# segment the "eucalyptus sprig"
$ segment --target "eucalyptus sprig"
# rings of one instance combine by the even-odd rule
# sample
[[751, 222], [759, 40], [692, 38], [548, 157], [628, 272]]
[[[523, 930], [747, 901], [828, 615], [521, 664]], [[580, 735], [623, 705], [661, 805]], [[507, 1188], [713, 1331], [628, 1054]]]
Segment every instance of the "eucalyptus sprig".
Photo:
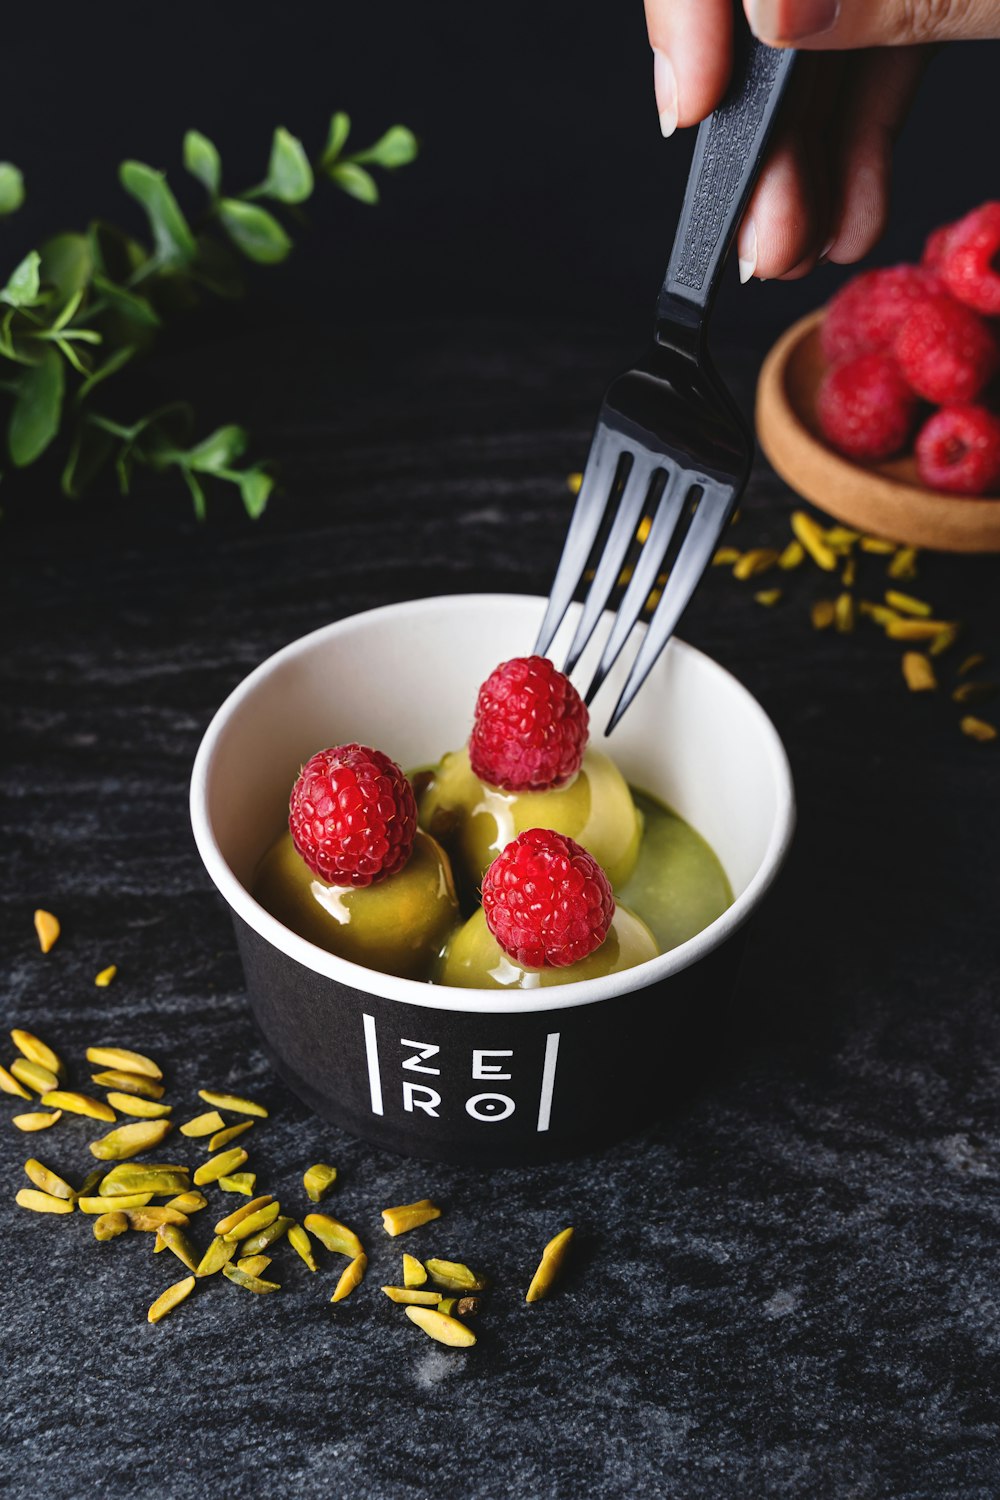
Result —
[[[106, 466], [114, 465], [121, 491], [127, 494], [136, 465], [156, 471], [178, 471], [188, 487], [197, 516], [204, 517], [206, 477], [235, 485], [251, 518], [262, 514], [275, 481], [262, 462], [243, 463], [249, 440], [245, 429], [229, 423], [195, 442], [193, 412], [186, 402], [173, 402], [131, 422], [96, 407], [95, 392], [113, 396], [115, 376], [151, 348], [163, 323], [179, 310], [196, 306], [203, 296], [236, 297], [243, 291], [239, 257], [263, 266], [280, 263], [291, 253], [294, 240], [279, 214], [283, 208], [298, 214], [321, 177], [364, 204], [377, 204], [380, 190], [370, 168], [393, 170], [414, 160], [418, 145], [410, 129], [396, 124], [368, 147], [348, 155], [349, 117], [333, 114], [323, 149], [311, 160], [300, 140], [283, 127], [275, 129], [265, 177], [253, 187], [224, 192], [222, 159], [214, 143], [198, 131], [189, 130], [183, 140], [183, 164], [207, 195], [203, 210], [193, 222], [185, 215], [164, 173], [136, 160], [124, 161], [119, 168], [120, 185], [143, 207], [152, 241], [148, 246], [112, 224], [95, 220], [86, 232], [61, 232], [27, 254], [0, 290], [0, 397], [8, 398], [7, 450], [15, 469], [33, 465], [61, 435], [67, 440], [60, 484], [65, 494], [77, 498]], [[0, 162], [0, 216], [14, 212], [24, 200], [23, 176], [13, 164]]]

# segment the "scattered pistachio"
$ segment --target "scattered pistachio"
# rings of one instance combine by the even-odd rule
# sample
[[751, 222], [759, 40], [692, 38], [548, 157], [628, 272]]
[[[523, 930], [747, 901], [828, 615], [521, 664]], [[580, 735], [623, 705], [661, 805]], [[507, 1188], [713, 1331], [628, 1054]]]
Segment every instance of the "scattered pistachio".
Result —
[[20, 1207], [42, 1213], [66, 1214], [73, 1211], [74, 1205], [64, 1198], [34, 1189], [20, 1189], [16, 1195], [15, 1201]]
[[934, 691], [939, 685], [931, 661], [927, 655], [914, 651], [907, 651], [902, 658], [902, 672], [908, 688], [912, 692]]
[[249, 1120], [242, 1123], [220, 1130], [209, 1140], [207, 1150], [215, 1152], [253, 1127], [254, 1121]]
[[218, 1222], [215, 1227], [216, 1234], [222, 1236], [226, 1235], [239, 1224], [244, 1221], [258, 1210], [274, 1201], [271, 1195], [262, 1195], [246, 1204]]
[[212, 1135], [224, 1128], [225, 1124], [222, 1116], [216, 1111], [211, 1111], [197, 1116], [178, 1127], [184, 1136], [197, 1138]]
[[394, 1237], [440, 1217], [441, 1211], [430, 1199], [424, 1199], [408, 1205], [403, 1205], [381, 1211], [385, 1232]]
[[801, 542], [797, 539], [792, 539], [778, 556], [778, 568], [784, 571], [790, 571], [800, 566], [804, 560], [805, 550]]
[[837, 564], [837, 554], [825, 539], [822, 529], [809, 515], [801, 511], [794, 511], [791, 517], [791, 524], [795, 536], [819, 567], [825, 571], [834, 571]]
[[102, 1213], [94, 1219], [93, 1228], [94, 1238], [101, 1242], [109, 1241], [126, 1232], [130, 1228], [124, 1211], [115, 1210]]
[[741, 555], [733, 566], [733, 577], [739, 580], [746, 580], [768, 570], [777, 563], [780, 555], [776, 549], [763, 547], [749, 550]]
[[93, 1082], [104, 1088], [121, 1090], [130, 1094], [138, 1095], [155, 1100], [161, 1099], [165, 1091], [164, 1086], [144, 1076], [124, 1070], [107, 1070], [91, 1075]]
[[381, 1289], [392, 1301], [399, 1304], [437, 1306], [441, 1300], [440, 1294], [432, 1291], [425, 1291], [403, 1287], [383, 1285]]
[[253, 1235], [241, 1241], [233, 1241], [240, 1244], [243, 1255], [255, 1254], [282, 1239], [295, 1221], [286, 1216], [279, 1216], [270, 1224]]
[[278, 1217], [280, 1210], [280, 1202], [273, 1201], [255, 1212], [244, 1217], [232, 1228], [224, 1233], [224, 1237], [228, 1239], [241, 1240], [256, 1233], [270, 1224]]
[[476, 1335], [463, 1324], [453, 1317], [431, 1308], [411, 1305], [405, 1308], [406, 1315], [430, 1337], [441, 1343], [455, 1347], [470, 1347], [476, 1343]]
[[223, 1274], [232, 1282], [238, 1286], [258, 1294], [272, 1292], [280, 1289], [280, 1284], [272, 1282], [247, 1274], [232, 1264], [225, 1264], [222, 1268]]
[[221, 1190], [232, 1193], [239, 1193], [249, 1196], [253, 1191], [256, 1181], [256, 1173], [241, 1172], [222, 1176], [218, 1180], [218, 1185]]
[[731, 566], [739, 561], [741, 554], [738, 548], [731, 546], [722, 546], [715, 551], [712, 558], [712, 566]]
[[311, 1272], [316, 1272], [318, 1268], [312, 1249], [311, 1241], [307, 1232], [300, 1224], [292, 1223], [287, 1232], [287, 1239]]
[[459, 1299], [455, 1297], [442, 1297], [437, 1305], [437, 1310], [442, 1313], [449, 1316], [454, 1314], [458, 1304]]
[[583, 475], [582, 472], [571, 472], [566, 479], [567, 486], [571, 493], [578, 494], [582, 484]]
[[897, 544], [882, 538], [869, 535], [861, 535], [860, 540], [861, 550], [869, 554], [886, 555], [894, 554], [897, 549]]
[[215, 1274], [223, 1268], [231, 1259], [236, 1251], [236, 1242], [225, 1241], [221, 1236], [216, 1236], [209, 1245], [196, 1269], [196, 1275], [200, 1278]]
[[916, 567], [917, 549], [910, 547], [902, 547], [897, 550], [888, 565], [887, 570], [888, 576], [894, 579], [903, 579], [915, 577], [917, 571]]
[[965, 658], [959, 666], [957, 672], [959, 676], [965, 676], [972, 671], [985, 664], [987, 659], [985, 654], [981, 652], [977, 652], [971, 654]]
[[814, 602], [811, 607], [810, 616], [813, 628], [817, 630], [825, 630], [833, 624], [835, 616], [835, 608], [834, 601], [829, 599], [822, 599]]
[[849, 553], [861, 535], [856, 530], [839, 525], [834, 525], [823, 533], [826, 543], [836, 551], [843, 554]]
[[987, 699], [994, 696], [997, 691], [997, 684], [992, 682], [978, 681], [973, 681], [962, 682], [953, 690], [952, 695], [953, 700], [958, 703]]
[[424, 1285], [428, 1278], [427, 1270], [419, 1259], [404, 1252], [402, 1257], [403, 1275], [403, 1283], [405, 1288], [414, 1288]]
[[859, 600], [858, 605], [858, 612], [870, 618], [877, 624], [883, 627], [900, 618], [899, 613], [885, 605], [866, 600]]
[[203, 1089], [198, 1091], [199, 1097], [208, 1104], [228, 1111], [263, 1118], [268, 1118], [268, 1111], [263, 1105], [241, 1097]]
[[482, 1291], [487, 1284], [485, 1278], [475, 1273], [466, 1265], [445, 1260], [430, 1258], [425, 1262], [427, 1271], [434, 1282], [449, 1291], [459, 1293]]
[[525, 1300], [530, 1303], [545, 1298], [560, 1273], [574, 1232], [573, 1228], [569, 1227], [558, 1234], [544, 1246], [541, 1260], [529, 1286]]
[[194, 1275], [191, 1275], [170, 1286], [156, 1299], [150, 1307], [147, 1314], [148, 1321], [154, 1324], [160, 1321], [163, 1317], [187, 1298], [194, 1288], [196, 1279]]
[[477, 1316], [481, 1309], [481, 1299], [473, 1296], [459, 1298], [455, 1311], [458, 1317]]
[[845, 564], [841, 574], [841, 580], [842, 586], [846, 589], [853, 588], [856, 578], [856, 561], [852, 556]]
[[248, 1160], [248, 1153], [243, 1148], [235, 1148], [212, 1157], [196, 1169], [193, 1175], [193, 1182], [197, 1186], [213, 1183], [242, 1165]]
[[929, 645], [929, 652], [931, 656], [939, 656], [949, 649], [954, 643], [958, 635], [958, 624], [950, 625], [935, 636]]
[[92, 1194], [100, 1182], [104, 1174], [102, 1168], [95, 1168], [86, 1174], [77, 1191], [80, 1196]]
[[237, 1263], [238, 1269], [246, 1275], [253, 1277], [259, 1277], [272, 1262], [272, 1258], [266, 1255], [259, 1254], [242, 1258]]
[[312, 1202], [320, 1202], [326, 1195], [335, 1183], [337, 1179], [337, 1168], [323, 1163], [317, 1163], [309, 1168], [304, 1174], [303, 1182], [307, 1195]]
[[190, 1189], [189, 1168], [171, 1165], [126, 1163], [113, 1168], [102, 1177], [98, 1191], [101, 1196], [115, 1196], [140, 1192], [166, 1196]]
[[932, 614], [932, 605], [900, 591], [890, 589], [885, 592], [885, 603], [898, 612], [906, 615], [924, 618], [929, 618]]
[[983, 743], [995, 740], [997, 736], [997, 730], [994, 725], [975, 716], [967, 715], [960, 720], [960, 728], [963, 734], [975, 740]]
[[122, 1210], [133, 1230], [145, 1232], [158, 1232], [161, 1226], [166, 1225], [188, 1226], [189, 1218], [177, 1210], [165, 1207], [153, 1206]]
[[55, 1088], [45, 1092], [42, 1096], [42, 1103], [48, 1106], [59, 1108], [67, 1112], [104, 1122], [114, 1122], [117, 1118], [113, 1109], [102, 1101], [71, 1091]]
[[12, 1029], [10, 1035], [15, 1045], [26, 1059], [41, 1066], [58, 1077], [65, 1071], [63, 1062], [57, 1053], [38, 1037], [23, 1029]]
[[778, 587], [765, 590], [757, 591], [754, 595], [755, 602], [765, 607], [772, 607], [778, 603], [782, 597], [782, 590]]
[[887, 622], [885, 627], [886, 633], [891, 639], [906, 640], [933, 640], [937, 636], [954, 628], [953, 623], [928, 619], [908, 619], [896, 618]]
[[116, 1161], [125, 1160], [150, 1149], [161, 1142], [173, 1127], [169, 1120], [141, 1121], [120, 1127], [110, 1132], [104, 1137], [89, 1143], [89, 1150], [98, 1159]]
[[61, 929], [59, 921], [53, 914], [43, 909], [37, 909], [34, 913], [34, 925], [42, 953], [47, 954], [59, 938]]
[[99, 971], [95, 978], [95, 985], [102, 988], [108, 987], [116, 976], [117, 972], [117, 966], [112, 964]]
[[170, 1199], [165, 1206], [176, 1209], [181, 1212], [188, 1215], [201, 1211], [207, 1206], [207, 1200], [204, 1195], [197, 1191], [187, 1190]]
[[835, 601], [834, 608], [834, 623], [836, 631], [842, 634], [851, 633], [854, 628], [854, 603], [852, 595], [846, 592], [842, 592]]
[[339, 1279], [330, 1300], [332, 1302], [338, 1302], [345, 1299], [359, 1285], [363, 1278], [367, 1267], [367, 1256], [361, 1251], [350, 1263], [345, 1269]]
[[87, 1061], [95, 1065], [128, 1072], [150, 1078], [158, 1082], [163, 1078], [162, 1071], [154, 1061], [142, 1054], [126, 1049], [111, 1047], [88, 1047], [86, 1051]]
[[77, 1207], [84, 1213], [90, 1215], [102, 1215], [110, 1211], [115, 1211], [143, 1207], [149, 1203], [152, 1194], [147, 1192], [126, 1195], [102, 1196], [79, 1195], [76, 1201]]
[[116, 1091], [109, 1091], [107, 1095], [108, 1104], [119, 1112], [132, 1117], [147, 1119], [164, 1118], [171, 1114], [172, 1105], [162, 1104], [133, 1095]]
[[18, 1081], [38, 1094], [43, 1095], [58, 1088], [58, 1079], [52, 1071], [38, 1063], [30, 1061], [23, 1057], [18, 1057], [11, 1063], [10, 1071]]
[[192, 1273], [197, 1269], [198, 1259], [190, 1242], [179, 1225], [168, 1221], [159, 1225], [156, 1232], [158, 1241], [175, 1255]]
[[26, 1113], [12, 1116], [12, 1123], [20, 1130], [24, 1132], [34, 1132], [51, 1127], [61, 1118], [62, 1110], [57, 1110], [50, 1113], [40, 1112]]
[[0, 1091], [24, 1099], [31, 1099], [31, 1094], [4, 1066], [0, 1065]]
[[24, 1163], [25, 1173], [36, 1186], [51, 1195], [63, 1198], [74, 1203], [77, 1198], [76, 1190], [55, 1172], [46, 1167], [36, 1159], [32, 1158]]
[[306, 1230], [317, 1237], [327, 1249], [339, 1253], [355, 1258], [363, 1253], [363, 1247], [357, 1235], [349, 1227], [327, 1215], [320, 1213], [313, 1213], [306, 1216], [304, 1223]]

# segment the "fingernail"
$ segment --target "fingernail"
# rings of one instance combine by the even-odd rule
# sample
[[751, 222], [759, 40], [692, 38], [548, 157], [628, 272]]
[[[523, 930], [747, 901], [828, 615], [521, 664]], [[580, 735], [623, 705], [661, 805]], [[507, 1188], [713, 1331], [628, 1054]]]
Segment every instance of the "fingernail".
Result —
[[654, 48], [654, 88], [661, 132], [665, 138], [671, 136], [677, 128], [678, 116], [677, 89], [676, 75], [670, 61], [665, 54]]
[[840, 9], [840, 0], [750, 0], [749, 10], [750, 26], [755, 35], [762, 40], [786, 42], [799, 41], [831, 30], [837, 22]]
[[737, 250], [739, 275], [740, 282], [744, 284], [750, 280], [754, 273], [757, 263], [757, 239], [755, 226], [752, 220], [748, 220], [743, 223], [739, 233]]
[[824, 263], [835, 242], [835, 238], [831, 238], [826, 243], [819, 254], [817, 264]]

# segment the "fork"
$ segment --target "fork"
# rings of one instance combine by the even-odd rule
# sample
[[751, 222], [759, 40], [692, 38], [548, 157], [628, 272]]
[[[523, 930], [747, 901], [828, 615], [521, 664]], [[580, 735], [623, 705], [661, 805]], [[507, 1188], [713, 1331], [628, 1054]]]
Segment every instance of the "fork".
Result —
[[575, 668], [631, 558], [631, 572], [586, 698], [589, 705], [621, 653], [669, 560], [668, 576], [607, 727], [609, 735], [628, 708], [669, 639], [703, 575], [747, 481], [753, 456], [752, 433], [712, 364], [706, 340], [707, 325], [728, 253], [755, 178], [794, 59], [792, 51], [769, 48], [753, 39], [738, 16], [734, 76], [727, 97], [699, 129], [672, 252], [656, 309], [654, 344], [632, 369], [614, 379], [604, 396], [570, 526], [534, 652], [545, 655], [593, 558], [594, 573], [564, 665], [568, 674]]

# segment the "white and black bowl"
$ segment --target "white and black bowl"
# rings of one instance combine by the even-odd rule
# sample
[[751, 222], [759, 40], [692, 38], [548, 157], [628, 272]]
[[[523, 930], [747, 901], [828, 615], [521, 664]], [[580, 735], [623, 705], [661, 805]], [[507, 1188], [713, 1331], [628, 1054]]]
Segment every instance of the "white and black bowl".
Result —
[[[528, 991], [447, 988], [388, 975], [341, 959], [296, 935], [262, 908], [250, 893], [257, 863], [286, 824], [289, 790], [304, 760], [324, 746], [352, 740], [379, 747], [406, 768], [428, 764], [466, 740], [478, 686], [502, 659], [530, 653], [545, 604], [540, 598], [500, 595], [434, 597], [380, 608], [329, 625], [285, 647], [254, 670], [223, 703], [205, 734], [192, 771], [191, 812], [196, 843], [209, 874], [232, 910], [252, 1010], [278, 1073], [317, 1114], [372, 1142], [408, 1156], [488, 1164], [538, 1161], [598, 1147], [654, 1118], [665, 1108], [665, 1079], [675, 1070], [688, 1016], [723, 1017], [733, 988], [745, 925], [783, 863], [794, 825], [794, 796], [787, 758], [774, 727], [754, 698], [716, 662], [678, 640], [673, 640], [606, 747], [628, 780], [672, 806], [710, 843], [726, 870], [735, 898], [728, 910], [697, 936], [652, 961], [613, 976]], [[602, 688], [592, 715], [592, 744], [604, 745], [600, 733], [628, 668], [620, 665]], [[578, 680], [587, 682], [588, 652]]]

